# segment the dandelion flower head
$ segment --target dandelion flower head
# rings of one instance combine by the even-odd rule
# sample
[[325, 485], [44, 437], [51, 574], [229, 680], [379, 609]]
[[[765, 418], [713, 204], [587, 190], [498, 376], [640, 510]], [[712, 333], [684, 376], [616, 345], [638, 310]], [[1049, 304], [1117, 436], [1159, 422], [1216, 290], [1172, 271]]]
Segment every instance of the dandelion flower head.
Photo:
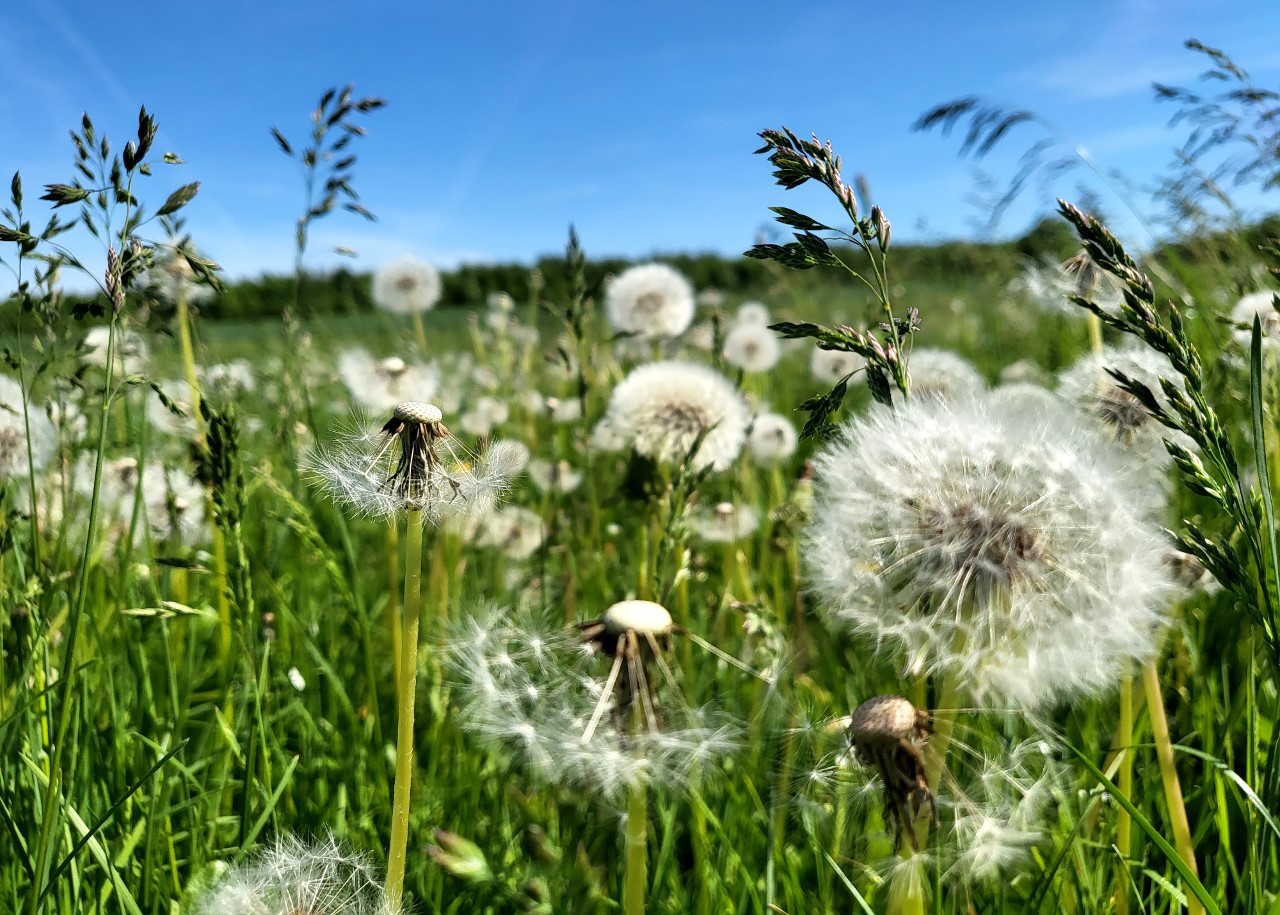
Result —
[[908, 359], [908, 368], [911, 380], [911, 391], [914, 398], [935, 398], [951, 401], [969, 396], [985, 389], [986, 383], [982, 376], [968, 360], [948, 350], [932, 348], [917, 348], [912, 350]]
[[680, 361], [658, 361], [636, 367], [614, 388], [604, 422], [638, 453], [668, 464], [681, 464], [702, 437], [692, 460], [695, 469], [711, 468], [722, 472], [737, 458], [744, 445], [750, 414], [746, 403], [728, 379], [708, 367]]
[[808, 575], [829, 624], [850, 630], [903, 659], [907, 673], [945, 674], [968, 686], [978, 699], [1004, 700], [1028, 707], [1070, 695], [1105, 690], [1135, 662], [1154, 655], [1165, 619], [1170, 586], [1162, 561], [1166, 547], [1160, 534], [1129, 496], [1128, 477], [1110, 451], [1085, 429], [1008, 413], [989, 401], [967, 400], [954, 405], [927, 398], [853, 419], [814, 459], [816, 500], [807, 534]]
[[695, 304], [693, 289], [688, 280], [677, 270], [660, 262], [632, 266], [619, 275], [608, 285], [605, 295], [605, 310], [609, 323], [616, 331], [644, 338], [666, 338], [678, 336], [688, 328], [694, 316]]
[[811, 375], [822, 384], [833, 385], [846, 376], [861, 369], [865, 363], [863, 357], [851, 352], [823, 349], [815, 346], [811, 356], [810, 367]]
[[798, 445], [798, 434], [793, 423], [785, 417], [777, 413], [768, 412], [757, 415], [753, 420], [748, 440], [748, 446], [754, 459], [759, 463], [765, 465], [777, 464], [791, 457]]
[[376, 271], [373, 278], [372, 293], [375, 304], [381, 309], [392, 313], [407, 314], [419, 313], [433, 308], [439, 300], [441, 292], [441, 282], [438, 272], [429, 264], [415, 257], [406, 255], [384, 263]]
[[725, 337], [723, 355], [728, 363], [747, 372], [754, 373], [767, 372], [775, 366], [781, 354], [781, 345], [775, 334], [765, 324], [739, 323], [733, 326]]
[[31, 404], [24, 398], [22, 388], [18, 381], [6, 375], [0, 375], [0, 480], [24, 476], [28, 473], [28, 448], [33, 468], [38, 472], [50, 463], [56, 447], [56, 433], [52, 423], [44, 411]]

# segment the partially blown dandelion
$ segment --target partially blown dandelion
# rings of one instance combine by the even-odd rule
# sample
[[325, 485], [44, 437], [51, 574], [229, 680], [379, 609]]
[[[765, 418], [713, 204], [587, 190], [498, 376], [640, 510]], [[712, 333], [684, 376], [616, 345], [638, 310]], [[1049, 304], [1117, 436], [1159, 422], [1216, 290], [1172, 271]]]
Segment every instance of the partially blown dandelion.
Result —
[[387, 422], [378, 430], [362, 429], [346, 436], [338, 445], [317, 453], [310, 461], [310, 470], [321, 489], [336, 502], [354, 510], [357, 514], [393, 521], [409, 510], [420, 512], [423, 522], [436, 523], [444, 517], [488, 510], [521, 465], [521, 449], [511, 442], [497, 442], [479, 458], [459, 445], [443, 424], [441, 411], [432, 404], [407, 401], [396, 406]]

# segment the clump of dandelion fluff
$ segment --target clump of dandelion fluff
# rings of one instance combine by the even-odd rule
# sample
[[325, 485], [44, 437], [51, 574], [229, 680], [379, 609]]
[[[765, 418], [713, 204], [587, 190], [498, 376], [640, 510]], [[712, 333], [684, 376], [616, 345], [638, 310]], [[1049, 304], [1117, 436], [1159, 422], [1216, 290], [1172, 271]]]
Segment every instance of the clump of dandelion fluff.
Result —
[[656, 669], [652, 673], [661, 719], [659, 726], [634, 730], [618, 727], [618, 697], [607, 677], [608, 667], [577, 634], [548, 625], [529, 612], [491, 606], [469, 616], [448, 639], [446, 651], [460, 713], [460, 727], [478, 741], [508, 753], [534, 778], [547, 785], [588, 790], [609, 803], [619, 803], [629, 787], [644, 784], [676, 790], [692, 790], [695, 776], [708, 777], [712, 763], [737, 749], [741, 728], [727, 716], [690, 705]]
[[189, 915], [395, 915], [396, 908], [384, 891], [380, 877], [368, 858], [349, 849], [331, 835], [311, 842], [287, 835], [239, 865], [226, 870], [209, 889], [198, 896], [189, 911]]
[[375, 304], [382, 310], [399, 314], [414, 314], [433, 308], [441, 296], [441, 282], [438, 272], [429, 264], [413, 256], [407, 255], [386, 262], [379, 267], [373, 276], [372, 293]]
[[969, 400], [953, 405], [927, 398], [853, 419], [815, 458], [817, 500], [806, 536], [809, 577], [829, 624], [849, 629], [904, 657], [906, 672], [946, 675], [967, 686], [975, 696], [1030, 707], [1070, 695], [1106, 689], [1135, 662], [1156, 653], [1171, 589], [1161, 560], [1168, 546], [1129, 496], [1127, 477], [1108, 449], [1084, 429], [1033, 420], [987, 401]]
[[781, 354], [779, 339], [764, 324], [746, 323], [739, 323], [734, 325], [725, 338], [723, 352], [725, 360], [731, 365], [751, 373], [767, 372], [775, 366]]
[[692, 457], [693, 469], [725, 470], [738, 456], [744, 445], [750, 414], [746, 403], [728, 379], [708, 367], [680, 361], [659, 361], [638, 366], [614, 389], [604, 420], [606, 427], [641, 454], [663, 463], [676, 464], [684, 462], [701, 436], [701, 441]]
[[608, 321], [615, 330], [642, 338], [676, 337], [686, 330], [694, 317], [695, 301], [692, 286], [680, 272], [665, 264], [649, 263], [634, 266], [624, 271], [609, 284], [605, 294], [605, 308]]
[[434, 366], [408, 362], [396, 355], [377, 360], [361, 347], [342, 350], [338, 357], [338, 373], [356, 404], [365, 409], [376, 411], [391, 410], [398, 403], [411, 398], [434, 398], [440, 393], [442, 377], [440, 370]]
[[770, 316], [767, 306], [757, 301], [747, 301], [740, 305], [734, 317], [734, 324], [742, 326], [767, 326], [770, 322]]

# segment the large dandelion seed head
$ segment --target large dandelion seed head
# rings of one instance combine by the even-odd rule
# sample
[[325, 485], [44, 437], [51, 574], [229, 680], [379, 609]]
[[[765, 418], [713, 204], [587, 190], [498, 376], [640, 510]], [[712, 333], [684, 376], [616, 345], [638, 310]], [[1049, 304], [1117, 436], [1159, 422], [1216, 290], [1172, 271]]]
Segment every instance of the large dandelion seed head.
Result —
[[723, 471], [737, 458], [745, 442], [750, 413], [745, 402], [727, 378], [708, 367], [679, 361], [662, 361], [642, 365], [636, 368], [614, 389], [604, 421], [607, 428], [631, 444], [638, 453], [664, 463], [677, 464], [684, 462], [701, 436], [702, 440], [692, 458], [693, 468]]
[[[477, 740], [506, 752], [512, 760], [544, 784], [587, 790], [618, 807], [628, 786], [646, 784], [678, 791], [694, 789], [697, 778], [711, 777], [717, 761], [737, 748], [741, 727], [729, 718], [692, 705], [655, 665], [644, 664], [652, 672], [653, 710], [661, 725], [636, 729], [626, 727], [618, 710], [622, 697], [616, 686], [628, 673], [609, 683], [612, 659], [598, 654], [575, 633], [545, 625], [526, 612], [494, 607], [470, 616], [447, 641], [448, 662], [460, 704], [460, 726]], [[620, 631], [643, 629], [655, 638], [664, 638], [671, 630], [670, 616], [658, 605], [643, 600], [616, 603], [595, 625]]]
[[190, 915], [395, 915], [396, 907], [385, 893], [378, 873], [368, 858], [347, 848], [332, 836], [310, 842], [286, 835], [239, 865], [225, 871], [212, 887], [198, 897]]
[[631, 267], [619, 275], [608, 285], [605, 295], [605, 308], [608, 321], [616, 331], [647, 339], [675, 337], [684, 332], [692, 321], [695, 310], [694, 292], [689, 282], [678, 270], [664, 264], [650, 263]]
[[381, 429], [363, 423], [338, 438], [334, 444], [310, 454], [306, 465], [316, 485], [330, 498], [357, 514], [392, 522], [411, 510], [419, 513], [423, 523], [437, 523], [448, 517], [487, 513], [527, 459], [527, 450], [513, 442], [497, 441], [482, 455], [473, 455], [453, 437], [443, 423], [440, 408], [424, 402], [408, 401], [397, 404]]
[[731, 365], [751, 373], [759, 373], [768, 371], [776, 365], [781, 354], [781, 346], [775, 334], [765, 324], [745, 323], [734, 324], [725, 337], [723, 353], [725, 360]]
[[434, 267], [413, 256], [404, 256], [384, 263], [376, 271], [373, 278], [372, 293], [375, 304], [381, 309], [392, 313], [407, 314], [419, 313], [433, 308], [439, 300], [441, 292], [440, 276]]
[[807, 536], [809, 578], [830, 623], [848, 629], [903, 658], [907, 673], [945, 674], [968, 686], [977, 697], [1029, 706], [1074, 694], [1107, 689], [1133, 662], [1153, 655], [1165, 620], [1170, 585], [1162, 561], [1166, 547], [1161, 536], [1130, 498], [1128, 478], [1106, 447], [1082, 429], [1006, 413], [990, 402], [966, 401], [953, 405], [925, 398], [891, 410], [875, 410], [846, 424], [839, 438], [815, 456], [817, 498]]
[[521, 561], [530, 558], [544, 542], [545, 530], [541, 517], [535, 512], [525, 507], [508, 505], [490, 512], [481, 523], [477, 539], [479, 545], [499, 550], [512, 560]]

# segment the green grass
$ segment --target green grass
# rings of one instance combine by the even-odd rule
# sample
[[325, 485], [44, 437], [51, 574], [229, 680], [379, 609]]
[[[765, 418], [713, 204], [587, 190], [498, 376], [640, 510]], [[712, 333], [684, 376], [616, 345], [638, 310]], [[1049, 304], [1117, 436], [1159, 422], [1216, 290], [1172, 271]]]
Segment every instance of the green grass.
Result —
[[[238, 529], [227, 532], [226, 618], [220, 623], [219, 560], [213, 541], [113, 543], [93, 551], [79, 648], [70, 666], [63, 647], [84, 537], [82, 504], [36, 531], [25, 516], [23, 487], [9, 486], [0, 520], [0, 632], [5, 648], [0, 708], [0, 912], [162, 912], [276, 834], [330, 832], [380, 859], [390, 830], [395, 723], [392, 633], [402, 559], [383, 525], [344, 516], [310, 487], [287, 455], [301, 378], [262, 370], [286, 343], [281, 324], [196, 324], [200, 365], [246, 357], [258, 367], [258, 391], [231, 404], [241, 428], [229, 495], [243, 500]], [[671, 657], [683, 694], [745, 721], [743, 745], [726, 760], [708, 763], [691, 784], [650, 787], [647, 897], [652, 913], [885, 911], [891, 853], [869, 768], [833, 768], [843, 737], [820, 731], [872, 694], [936, 695], [937, 685], [902, 680], [894, 659], [824, 628], [806, 595], [799, 533], [807, 506], [799, 476], [810, 443], [779, 469], [760, 469], [746, 461], [698, 486], [699, 504], [728, 499], [756, 504], [768, 517], [756, 534], [733, 546], [694, 543], [668, 603], [679, 622], [756, 668], [776, 662], [782, 674], [775, 689], [680, 642]], [[452, 628], [487, 604], [532, 606], [564, 624], [595, 617], [650, 574], [644, 543], [662, 543], [660, 504], [627, 498], [623, 459], [584, 455], [580, 447], [622, 371], [596, 328], [586, 422], [564, 427], [516, 407], [498, 433], [525, 442], [536, 457], [568, 460], [587, 474], [574, 494], [546, 497], [522, 479], [510, 497], [547, 520], [546, 545], [522, 564], [438, 530], [426, 532], [423, 647], [406, 888], [418, 912], [611, 911], [623, 897], [623, 809], [616, 800], [536, 778], [517, 756], [480, 747], [457, 716], [459, 686], [442, 663]], [[1159, 665], [1204, 891], [1224, 911], [1276, 911], [1275, 830], [1265, 812], [1280, 796], [1266, 774], [1275, 739], [1276, 671], [1260, 662], [1257, 629], [1234, 600], [1224, 593], [1194, 595], [1178, 612]], [[935, 913], [1109, 912], [1117, 879], [1133, 881], [1128, 912], [1178, 913], [1191, 888], [1161, 837], [1170, 834], [1145, 707], [1137, 711], [1135, 796], [1120, 804], [1092, 767], [1105, 770], [1118, 713], [1110, 694], [1053, 711], [1049, 720], [1081, 757], [1067, 755], [1031, 857], [999, 878], [960, 888], [936, 867], [926, 870]], [[1089, 347], [1084, 319], [1046, 316], [1004, 292], [1007, 276], [952, 286], [904, 283], [900, 302], [921, 310], [919, 345], [947, 346], [971, 358], [988, 379], [1024, 359], [1051, 373]], [[311, 347], [297, 353], [321, 442], [348, 416], [347, 395], [333, 376], [333, 353], [355, 343], [380, 356], [412, 352], [410, 324], [374, 314], [304, 322]], [[558, 326], [537, 315], [543, 341], [532, 349], [472, 335], [463, 309], [427, 315], [428, 358], [466, 352], [498, 371], [500, 397], [531, 389], [564, 398], [573, 388], [545, 368]], [[950, 765], [960, 782], [1035, 733], [1014, 714], [968, 714]], [[187, 443], [142, 429], [144, 386], [134, 387], [110, 413], [108, 458], [146, 454], [176, 466], [189, 465]], [[779, 319], [875, 321], [872, 303], [845, 287], [793, 297], [783, 277], [759, 294]], [[1246, 441], [1247, 370], [1214, 359], [1221, 329], [1204, 313], [1191, 322], [1235, 437]], [[807, 374], [808, 347], [798, 345], [770, 375], [745, 382], [755, 397], [783, 414], [822, 390]], [[452, 877], [425, 852], [437, 827], [477, 842], [494, 879]], [[58, 710], [71, 702], [61, 781], [65, 805], [53, 814], [45, 874], [35, 873]], [[1223, 535], [1208, 504], [1178, 489], [1169, 524], [1191, 517]], [[1120, 807], [1135, 814], [1133, 862], [1122, 868], [1113, 845]], [[155, 379], [182, 377], [173, 339], [153, 335]], [[36, 400], [49, 396], [62, 361], [38, 379]], [[666, 588], [678, 566], [668, 563], [650, 584]], [[867, 408], [860, 385], [844, 409]], [[462, 405], [484, 393], [469, 384]]]

